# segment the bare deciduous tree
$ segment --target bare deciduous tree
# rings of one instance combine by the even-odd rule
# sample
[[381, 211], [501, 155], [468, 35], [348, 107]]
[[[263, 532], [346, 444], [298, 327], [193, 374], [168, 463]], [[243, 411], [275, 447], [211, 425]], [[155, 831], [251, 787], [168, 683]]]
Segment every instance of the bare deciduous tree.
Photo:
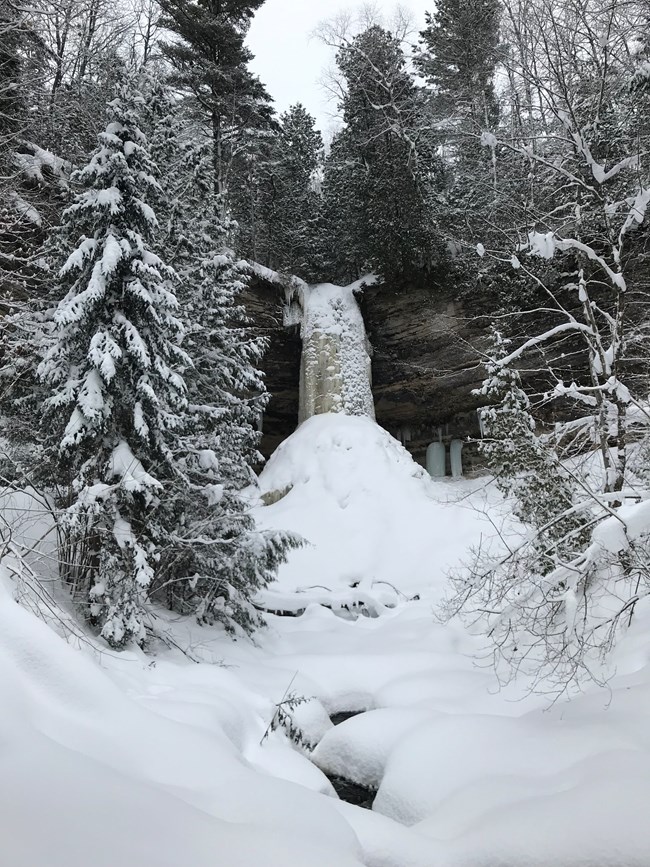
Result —
[[[638, 351], [650, 321], [646, 278], [647, 208], [650, 201], [650, 150], [649, 107], [632, 88], [637, 61], [629, 46], [642, 32], [642, 8], [634, 2], [603, 6], [594, 0], [542, 1], [505, 4], [511, 39], [505, 100], [513, 117], [503, 116], [500, 133], [483, 142], [497, 154], [525, 162], [529, 187], [511, 209], [516, 221], [510, 228], [511, 249], [478, 247], [479, 254], [509, 263], [537, 289], [536, 330], [525, 333], [507, 350], [491, 358], [486, 392], [530, 354], [546, 347], [546, 403], [573, 404], [570, 423], [559, 427], [565, 441], [600, 458], [600, 471], [592, 459], [584, 472], [573, 462], [558, 462], [557, 439], [525, 433], [530, 451], [539, 448], [556, 457], [548, 463], [548, 486], [539, 493], [545, 505], [541, 515], [529, 506], [518, 512], [529, 528], [523, 540], [492, 562], [479, 561], [469, 574], [456, 577], [452, 610], [465, 609], [485, 619], [499, 659], [507, 659], [511, 672], [529, 664], [535, 675], [554, 676], [562, 689], [594, 663], [594, 653], [610, 648], [618, 628], [629, 621], [639, 600], [650, 593], [650, 525], [642, 502], [648, 492], [633, 463], [649, 426], [648, 391], [650, 364]], [[485, 412], [487, 437], [499, 438], [513, 456], [524, 440], [496, 423], [493, 409]], [[555, 496], [550, 474], [562, 471], [571, 478], [572, 502]], [[531, 471], [525, 464], [501, 460], [496, 469], [525, 482]], [[570, 366], [561, 360], [567, 338], [575, 355]], [[512, 392], [505, 390], [501, 407], [513, 407]], [[522, 488], [507, 489], [521, 506]]]

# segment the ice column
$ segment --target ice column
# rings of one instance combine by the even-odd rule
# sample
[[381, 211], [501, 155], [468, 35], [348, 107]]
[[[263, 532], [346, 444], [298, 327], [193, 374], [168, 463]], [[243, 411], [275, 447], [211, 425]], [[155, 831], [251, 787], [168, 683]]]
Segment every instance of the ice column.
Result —
[[326, 284], [306, 286], [301, 290], [303, 311], [301, 332], [302, 342], [299, 401], [299, 422], [320, 413], [334, 412], [375, 417], [372, 390], [370, 348], [361, 314], [354, 293], [359, 284], [343, 287]]
[[426, 454], [426, 468], [430, 475], [435, 478], [444, 477], [446, 474], [446, 454], [445, 445], [441, 442], [433, 442], [428, 446]]
[[463, 441], [459, 439], [455, 439], [451, 441], [450, 448], [450, 460], [452, 477], [459, 478], [463, 476], [462, 457]]

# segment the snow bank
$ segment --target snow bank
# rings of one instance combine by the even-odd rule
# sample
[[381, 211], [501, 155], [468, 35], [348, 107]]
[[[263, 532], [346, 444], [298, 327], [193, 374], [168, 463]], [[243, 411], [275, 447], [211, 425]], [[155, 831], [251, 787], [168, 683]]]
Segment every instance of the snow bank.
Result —
[[[268, 712], [268, 702], [253, 697], [218, 666], [191, 667], [161, 663], [154, 678], [144, 677], [152, 662], [136, 654], [106, 654], [119, 688], [88, 656], [71, 648], [44, 624], [14, 603], [5, 573], [0, 591], [0, 758], [0, 831], [3, 867], [60, 867], [81, 867], [89, 862], [108, 867], [120, 863], [139, 863], [161, 867], [208, 867], [217, 861], [225, 867], [250, 867], [261, 864], [283, 867], [288, 863], [328, 867], [332, 864], [358, 865], [359, 846], [352, 830], [322, 796], [258, 770], [244, 757], [260, 740], [266, 726], [258, 703]], [[126, 696], [124, 689], [130, 680], [140, 694], [144, 688], [158, 699], [156, 712]], [[285, 744], [281, 765], [290, 766], [292, 755], [315, 775], [320, 773]], [[174, 707], [166, 707], [160, 693], [172, 695]], [[308, 773], [296, 772], [303, 784]]]
[[517, 718], [494, 715], [473, 714], [448, 716], [430, 720], [406, 736], [392, 753], [373, 808], [409, 826], [426, 819], [423, 827], [436, 838], [452, 838], [469, 828], [488, 812], [507, 807], [525, 798], [564, 790], [573, 777], [579, 780], [581, 763], [590, 768], [590, 761], [604, 752], [624, 757], [627, 751], [637, 751], [639, 760], [646, 764], [650, 757], [639, 752], [640, 742], [625, 731], [619, 732], [605, 724], [572, 725], [556, 719], [546, 720], [533, 713]]
[[[458, 867], [570, 867], [646, 867], [650, 850], [650, 834], [645, 814], [650, 795], [647, 764], [634, 768], [634, 758], [617, 755], [609, 763], [606, 757], [594, 765], [577, 781], [565, 777], [558, 791], [532, 794], [522, 789], [519, 794], [520, 800], [500, 809], [487, 812], [482, 822], [451, 846], [444, 863]], [[485, 793], [488, 798], [491, 794], [486, 787]], [[417, 829], [426, 832], [425, 826]]]
[[[641, 813], [649, 797], [650, 739], [643, 721], [650, 710], [650, 649], [642, 615], [616, 653], [617, 674], [607, 695], [594, 688], [566, 703], [558, 702], [549, 710], [546, 695], [526, 693], [516, 682], [499, 691], [482, 641], [455, 624], [436, 623], [434, 607], [444, 592], [447, 568], [466, 559], [469, 547], [495, 535], [489, 521], [504, 518], [504, 506], [484, 482], [430, 480], [397, 442], [367, 418], [324, 415], [307, 420], [278, 450], [261, 476], [262, 490], [280, 497], [273, 505], [257, 509], [262, 522], [300, 532], [312, 545], [294, 553], [265, 597], [265, 604], [304, 613], [296, 618], [273, 617], [264, 645], [274, 668], [282, 666], [330, 711], [361, 710], [361, 714], [323, 732], [312, 759], [323, 771], [378, 790], [371, 819], [346, 805], [338, 806], [360, 837], [366, 856], [386, 864], [439, 865], [443, 867], [612, 867], [647, 864], [650, 836]], [[625, 540], [645, 532], [647, 503], [625, 512], [625, 524], [607, 525], [595, 541], [608, 550], [619, 549]]]

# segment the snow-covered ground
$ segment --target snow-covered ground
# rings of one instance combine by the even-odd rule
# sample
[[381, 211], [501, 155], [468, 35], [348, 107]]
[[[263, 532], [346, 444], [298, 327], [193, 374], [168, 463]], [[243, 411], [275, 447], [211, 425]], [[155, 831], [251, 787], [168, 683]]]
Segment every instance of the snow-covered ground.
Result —
[[[274, 454], [259, 482], [267, 504], [255, 506], [261, 524], [295, 530], [311, 542], [292, 557], [259, 602], [271, 611], [268, 628], [250, 640], [231, 641], [220, 632], [160, 612], [159, 624], [186, 653], [159, 645], [149, 652], [108, 652], [92, 640], [68, 642], [14, 601], [16, 582], [5, 568], [0, 588], [0, 860], [1, 867], [114, 867], [119, 863], [158, 867], [348, 867], [542, 867], [646, 867], [650, 860], [650, 827], [645, 816], [650, 799], [650, 640], [640, 619], [616, 653], [617, 671], [606, 690], [591, 688], [569, 703], [549, 702], [515, 684], [499, 692], [479, 639], [454, 622], [444, 625], [436, 617], [448, 570], [468, 558], [469, 547], [485, 542], [505, 515], [505, 507], [486, 479], [430, 481], [402, 447], [368, 418], [325, 414], [310, 419]], [[339, 801], [326, 775], [345, 778], [378, 791], [371, 811]], [[293, 745], [281, 729], [269, 731], [278, 704], [292, 695], [308, 699], [293, 709], [294, 722], [308, 748]], [[334, 727], [329, 717], [338, 711], [362, 711]]]

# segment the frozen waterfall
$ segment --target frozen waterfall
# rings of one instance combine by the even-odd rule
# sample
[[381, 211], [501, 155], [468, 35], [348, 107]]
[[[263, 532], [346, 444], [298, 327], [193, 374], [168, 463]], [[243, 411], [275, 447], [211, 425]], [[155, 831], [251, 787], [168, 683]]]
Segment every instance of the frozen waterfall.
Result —
[[314, 415], [330, 412], [340, 412], [350, 415], [362, 415], [375, 419], [372, 391], [370, 349], [362, 316], [354, 294], [367, 279], [346, 287], [324, 284], [300, 287], [302, 349], [299, 394], [299, 421], [301, 422]]

